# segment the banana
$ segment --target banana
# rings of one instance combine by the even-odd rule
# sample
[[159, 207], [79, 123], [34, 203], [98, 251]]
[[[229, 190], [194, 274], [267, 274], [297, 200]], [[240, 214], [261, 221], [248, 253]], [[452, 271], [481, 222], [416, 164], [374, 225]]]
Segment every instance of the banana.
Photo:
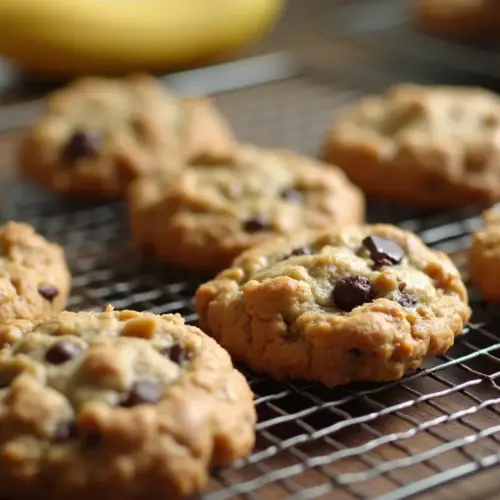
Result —
[[0, 0], [0, 54], [16, 62], [24, 68], [46, 74], [61, 76], [75, 76], [87, 73], [119, 73], [136, 70], [149, 71], [168, 70], [192, 65], [225, 55], [263, 34], [274, 24], [283, 9], [284, 0]]

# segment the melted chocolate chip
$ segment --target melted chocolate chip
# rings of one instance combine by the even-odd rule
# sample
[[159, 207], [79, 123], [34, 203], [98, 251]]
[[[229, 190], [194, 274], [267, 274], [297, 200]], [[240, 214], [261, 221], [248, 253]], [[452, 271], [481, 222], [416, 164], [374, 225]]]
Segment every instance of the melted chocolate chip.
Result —
[[398, 303], [402, 306], [406, 308], [411, 308], [416, 306], [418, 302], [418, 298], [412, 295], [410, 295], [405, 292], [401, 291], [399, 294]]
[[135, 382], [132, 386], [126, 399], [122, 401], [121, 406], [126, 407], [132, 407], [141, 404], [155, 404], [161, 399], [163, 391], [160, 386], [156, 381], [148, 379], [142, 379]]
[[180, 344], [175, 344], [165, 348], [161, 351], [163, 355], [167, 357], [175, 363], [180, 364], [188, 360], [192, 357], [192, 353], [186, 350], [184, 346]]
[[402, 261], [405, 254], [403, 249], [393, 241], [376, 235], [367, 236], [363, 241], [363, 245], [367, 248], [374, 263], [379, 266], [396, 264]]
[[243, 223], [243, 227], [245, 231], [249, 233], [253, 233], [267, 230], [271, 228], [270, 222], [265, 216], [261, 215], [257, 215], [248, 219]]
[[282, 190], [280, 194], [281, 198], [292, 203], [294, 203], [298, 204], [302, 202], [304, 197], [303, 192], [298, 189], [293, 187], [289, 187]]
[[100, 147], [102, 142], [102, 135], [99, 131], [93, 130], [83, 130], [79, 131], [75, 131], [66, 144], [63, 150], [62, 155], [63, 160], [67, 162], [72, 163], [83, 158], [92, 158], [98, 156]]
[[296, 248], [295, 250], [292, 250], [292, 254], [290, 254], [294, 256], [305, 255], [310, 255], [312, 254], [312, 250], [308, 247], [304, 247], [300, 248]]
[[290, 253], [284, 255], [282, 259], [283, 260], [290, 259], [288, 258], [299, 256], [310, 255], [313, 253], [310, 247], [305, 246], [307, 247], [301, 247], [293, 249]]
[[55, 428], [53, 437], [53, 441], [58, 442], [64, 442], [76, 436], [77, 430], [75, 422], [71, 421], [62, 421], [57, 424]]
[[284, 260], [288, 259], [292, 257], [299, 256], [310, 255], [312, 254], [312, 250], [308, 247], [300, 247], [293, 250], [289, 253], [284, 256], [283, 259]]
[[133, 131], [136, 136], [140, 139], [142, 139], [147, 138], [149, 129], [148, 128], [147, 124], [144, 119], [139, 118], [135, 118], [131, 120], [130, 124]]
[[53, 299], [59, 295], [59, 290], [53, 286], [51, 285], [39, 285], [37, 288], [38, 293], [44, 298], [48, 301], [52, 303]]
[[102, 439], [101, 434], [96, 430], [91, 431], [93, 432], [87, 432], [84, 437], [83, 440], [84, 445], [89, 448], [92, 448], [97, 446], [100, 445]]
[[374, 296], [370, 280], [368, 278], [361, 276], [351, 276], [346, 278], [342, 279], [337, 282], [333, 291], [333, 298], [338, 308], [348, 312], [356, 307], [373, 300]]
[[363, 354], [361, 350], [358, 348], [350, 348], [348, 352], [349, 352], [349, 354], [356, 358], [360, 358]]
[[65, 341], [59, 341], [52, 345], [47, 351], [45, 355], [45, 358], [49, 363], [58, 365], [63, 364], [78, 356], [81, 352], [81, 348], [75, 344], [71, 342]]

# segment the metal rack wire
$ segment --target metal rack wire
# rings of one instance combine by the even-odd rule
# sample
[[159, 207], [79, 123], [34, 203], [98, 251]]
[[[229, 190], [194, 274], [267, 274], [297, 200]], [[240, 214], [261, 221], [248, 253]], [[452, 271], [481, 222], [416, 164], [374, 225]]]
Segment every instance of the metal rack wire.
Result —
[[[423, 369], [409, 375], [401, 381], [385, 384], [355, 384], [329, 391], [319, 384], [303, 382], [283, 384], [253, 373], [241, 366], [254, 391], [259, 417], [256, 448], [249, 457], [214, 472], [204, 499], [219, 500], [234, 498], [310, 499], [314, 498], [398, 500], [498, 464], [500, 437], [500, 370], [499, 309], [483, 302], [474, 290], [470, 290], [474, 312], [473, 321], [449, 353], [428, 362]], [[143, 260], [130, 248], [124, 208], [122, 202], [94, 205], [57, 197], [19, 179], [4, 190], [1, 218], [23, 220], [32, 224], [47, 237], [64, 245], [73, 275], [73, 291], [68, 305], [71, 310], [100, 309], [109, 302], [118, 308], [131, 308], [159, 313], [180, 312], [190, 322], [197, 321], [191, 298], [199, 283], [206, 278], [158, 263]], [[364, 91], [352, 84], [343, 86], [321, 83], [304, 75], [218, 93], [214, 99], [232, 122], [241, 140], [274, 147], [287, 147], [309, 154], [315, 154], [333, 112]], [[481, 226], [479, 209], [473, 208], [435, 213], [377, 202], [369, 202], [369, 220], [396, 223], [419, 234], [429, 245], [449, 253], [466, 276], [465, 255], [471, 233]]]
[[[330, 391], [317, 384], [305, 383], [280, 384], [242, 369], [249, 379], [255, 394], [259, 416], [257, 448], [250, 457], [215, 473], [205, 499], [216, 500], [235, 498], [318, 498], [335, 490], [337, 498], [372, 498], [397, 499], [473, 471], [496, 464], [500, 459], [496, 434], [500, 432], [498, 403], [500, 399], [496, 378], [500, 375], [500, 345], [493, 321], [490, 326], [470, 325], [465, 335], [448, 354], [429, 362], [425, 369], [410, 375], [402, 381], [388, 384], [358, 384]], [[143, 261], [129, 248], [123, 208], [120, 203], [92, 207], [66, 204], [51, 197], [31, 204], [16, 205], [13, 215], [32, 224], [44, 234], [65, 246], [74, 278], [70, 309], [99, 309], [109, 302], [119, 308], [133, 308], [161, 313], [180, 312], [190, 321], [196, 320], [191, 297], [203, 277], [191, 276], [165, 265]], [[436, 216], [401, 221], [399, 225], [418, 232], [428, 244], [455, 254], [458, 262], [468, 243], [467, 235], [480, 225], [479, 217], [466, 212], [462, 214], [443, 213]], [[495, 319], [496, 311], [478, 300], [473, 300], [475, 310], [486, 321]], [[16, 188], [31, 191], [35, 188], [18, 185]]]

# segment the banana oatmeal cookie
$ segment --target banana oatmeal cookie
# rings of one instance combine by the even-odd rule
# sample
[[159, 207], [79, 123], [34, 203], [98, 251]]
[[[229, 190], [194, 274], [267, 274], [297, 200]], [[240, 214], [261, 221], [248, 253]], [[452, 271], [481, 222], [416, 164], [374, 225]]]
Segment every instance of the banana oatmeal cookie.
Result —
[[278, 379], [299, 378], [320, 381], [331, 387], [353, 381], [388, 381], [398, 379], [407, 372], [421, 366], [425, 358], [445, 352], [461, 332], [471, 313], [467, 300], [467, 293], [458, 271], [445, 254], [430, 250], [416, 235], [389, 225], [367, 225], [315, 232], [267, 243], [246, 252], [235, 260], [232, 267], [222, 272], [213, 280], [201, 286], [196, 293], [196, 304], [202, 327], [237, 359], [244, 360], [256, 371], [266, 373]]
[[343, 113], [326, 136], [323, 155], [326, 160], [342, 168], [354, 183], [360, 186], [367, 194], [404, 202], [411, 202], [435, 206], [474, 204], [489, 204], [493, 200], [500, 198], [500, 97], [485, 89], [438, 86], [430, 87], [406, 84], [395, 86], [382, 95], [363, 98]]
[[199, 165], [181, 169], [178, 175], [162, 175], [139, 180], [131, 186], [129, 197], [130, 223], [133, 241], [139, 249], [156, 254], [159, 258], [188, 267], [220, 270], [229, 265], [234, 257], [252, 245], [274, 238], [278, 235], [294, 235], [298, 230], [329, 227], [335, 224], [358, 223], [364, 221], [364, 198], [361, 192], [348, 181], [343, 172], [311, 159], [286, 151], [261, 149], [243, 144], [236, 153], [234, 162], [212, 165]]
[[469, 251], [468, 257], [470, 278], [473, 283], [481, 292], [486, 300], [496, 302], [500, 302], [500, 205], [484, 212], [483, 215], [485, 224], [484, 228], [473, 235], [472, 245]]
[[70, 192], [96, 197], [119, 197], [124, 195], [129, 184], [135, 178], [151, 174], [162, 169], [169, 169], [179, 164], [179, 160], [190, 162], [226, 161], [232, 158], [235, 140], [225, 120], [206, 98], [176, 99], [150, 76], [134, 75], [120, 80], [92, 77], [83, 78], [48, 97], [44, 112], [38, 122], [28, 129], [21, 142], [20, 161], [23, 169], [45, 186], [60, 192]]
[[256, 418], [252, 394], [244, 377], [234, 369], [227, 352], [196, 328], [185, 324], [180, 316], [120, 311], [108, 307], [104, 312], [64, 312], [45, 322], [18, 321], [0, 328], [0, 481], [2, 494], [9, 498], [65, 500], [111, 499], [130, 500], [179, 499], [202, 488], [207, 479], [209, 467], [227, 463], [250, 452], [254, 442], [254, 426]]
[[51, 243], [35, 232], [31, 226], [23, 223], [10, 222], [0, 227], [0, 324], [16, 319], [34, 319], [52, 315], [59, 312], [64, 308], [70, 289], [71, 277], [66, 262], [63, 250], [59, 245]]

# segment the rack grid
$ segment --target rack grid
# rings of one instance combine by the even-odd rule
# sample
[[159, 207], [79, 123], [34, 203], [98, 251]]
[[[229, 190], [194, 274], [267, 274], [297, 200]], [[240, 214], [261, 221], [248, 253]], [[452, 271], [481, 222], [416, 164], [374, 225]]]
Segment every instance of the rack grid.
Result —
[[[250, 382], [258, 411], [257, 444], [252, 454], [229, 467], [215, 470], [203, 499], [208, 500], [272, 498], [314, 499], [318, 498], [399, 500], [496, 465], [500, 462], [500, 309], [483, 301], [475, 290], [469, 288], [474, 313], [473, 321], [447, 354], [428, 361], [423, 368], [396, 382], [381, 384], [360, 383], [329, 390], [319, 384], [301, 381], [279, 383], [239, 366]], [[197, 323], [192, 298], [197, 286], [207, 278], [157, 262], [146, 261], [134, 252], [129, 242], [125, 209], [122, 202], [99, 204], [63, 199], [17, 177], [3, 188], [1, 218], [27, 221], [47, 237], [64, 245], [73, 276], [73, 288], [68, 309], [102, 309], [106, 304], [158, 313], [179, 312], [190, 322]], [[215, 101], [229, 118], [241, 140], [267, 146], [291, 148], [310, 155], [317, 153], [324, 132], [334, 112], [365, 91], [353, 85], [326, 84], [310, 76], [297, 76], [214, 94]], [[435, 212], [369, 200], [368, 220], [394, 223], [419, 234], [428, 245], [449, 253], [467, 278], [466, 255], [471, 233], [481, 226], [480, 207]]]

